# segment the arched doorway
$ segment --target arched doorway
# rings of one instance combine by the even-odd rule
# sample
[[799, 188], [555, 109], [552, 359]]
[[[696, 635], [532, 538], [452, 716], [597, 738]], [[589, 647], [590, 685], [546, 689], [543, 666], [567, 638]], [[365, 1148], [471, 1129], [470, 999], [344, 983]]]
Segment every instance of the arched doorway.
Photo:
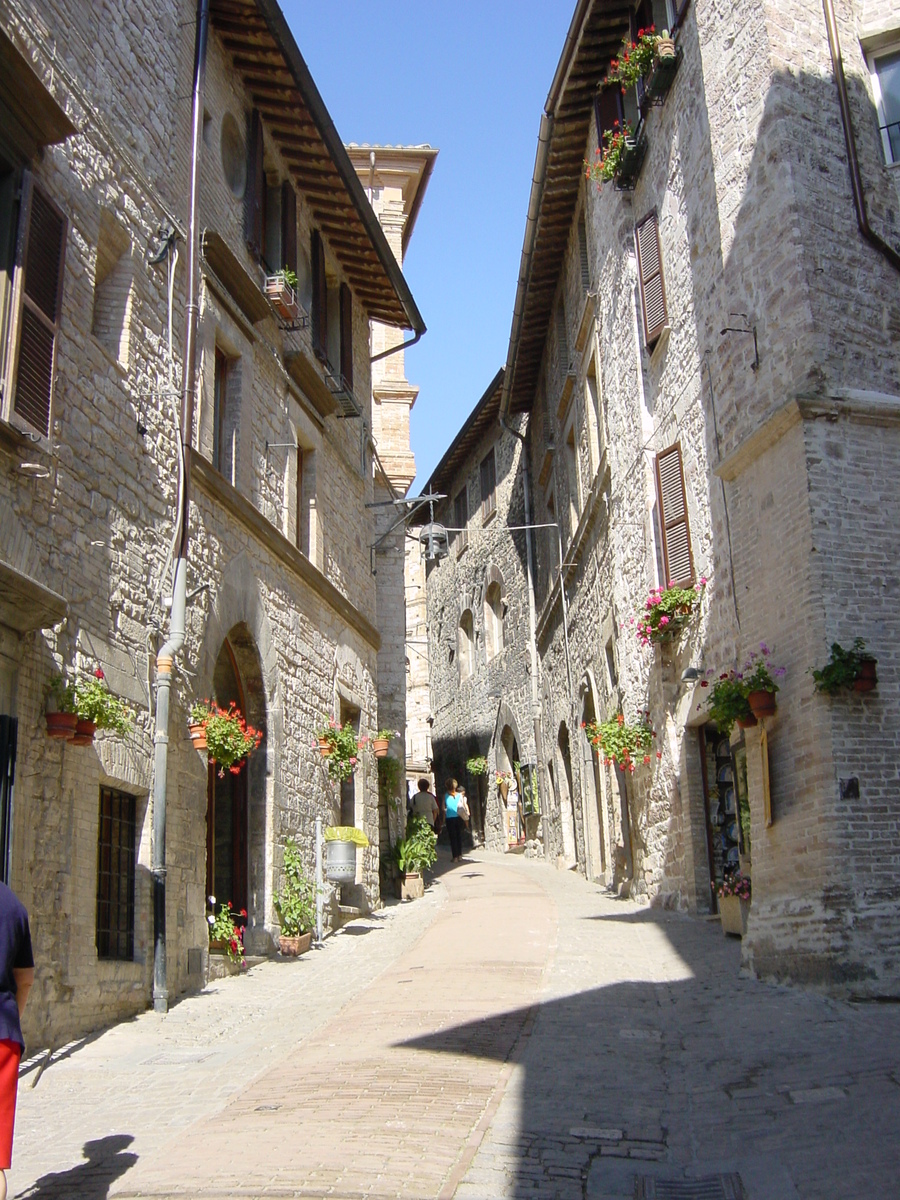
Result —
[[571, 761], [568, 731], [564, 721], [559, 728], [557, 742], [557, 761], [556, 778], [564, 859], [567, 867], [577, 866], [578, 861], [575, 831], [575, 821]]
[[505, 795], [500, 788], [500, 802], [504, 806], [503, 817], [507, 847], [524, 846], [525, 838], [524, 819], [521, 792], [521, 781], [518, 775], [517, 768], [520, 758], [518, 742], [511, 726], [507, 724], [502, 729], [496, 751], [497, 769], [502, 774], [510, 774], [512, 778]]
[[236, 913], [247, 910], [246, 924], [262, 927], [265, 920], [265, 845], [266, 841], [265, 764], [266, 707], [260, 660], [253, 638], [246, 626], [240, 625], [233, 628], [222, 642], [213, 673], [213, 699], [221, 708], [235, 703], [250, 724], [263, 732], [263, 745], [235, 773], [218, 769], [214, 763], [209, 762], [207, 785], [207, 894], [216, 896], [217, 904], [229, 901]]

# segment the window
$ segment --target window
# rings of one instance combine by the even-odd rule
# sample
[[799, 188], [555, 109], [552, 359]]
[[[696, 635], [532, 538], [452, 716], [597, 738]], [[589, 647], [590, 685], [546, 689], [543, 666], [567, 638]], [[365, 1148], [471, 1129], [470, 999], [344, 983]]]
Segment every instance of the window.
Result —
[[464, 551], [468, 544], [468, 534], [467, 529], [468, 515], [467, 490], [465, 486], [457, 495], [454, 502], [454, 525], [457, 531], [454, 535], [454, 541], [458, 555]]
[[318, 230], [313, 230], [311, 241], [312, 294], [312, 336], [314, 352], [320, 361], [327, 362], [328, 356], [328, 295], [324, 243]]
[[474, 621], [472, 611], [468, 608], [461, 616], [458, 628], [458, 656], [460, 680], [463, 681], [472, 676], [474, 669]]
[[605, 435], [599, 385], [597, 377], [595, 357], [592, 355], [587, 368], [585, 379], [585, 402], [590, 438], [590, 444], [593, 466], [595, 472], [598, 468], [605, 443]]
[[295, 545], [305, 556], [310, 557], [310, 514], [314, 484], [313, 452], [306, 449], [298, 444], [296, 451], [296, 512]]
[[257, 260], [262, 259], [265, 246], [266, 186], [264, 166], [264, 151], [262, 122], [259, 110], [255, 108], [251, 112], [247, 162], [246, 181], [244, 193], [245, 203], [244, 217], [245, 223], [245, 239], [252, 256]]
[[616, 661], [616, 654], [615, 641], [614, 636], [607, 640], [605, 648], [605, 653], [610, 690], [614, 690], [618, 684], [618, 675]]
[[136, 828], [135, 814], [136, 802], [134, 796], [111, 788], [101, 788], [98, 839], [98, 865], [96, 945], [99, 958], [132, 961], [134, 956], [134, 899]]
[[587, 234], [584, 214], [582, 213], [578, 220], [578, 238], [580, 273], [581, 284], [583, 291], [588, 292], [590, 285], [590, 273]]
[[95, 273], [92, 324], [92, 335], [125, 369], [129, 364], [130, 319], [133, 301], [133, 269], [128, 236], [113, 215], [104, 209], [101, 213]]
[[657, 454], [656, 465], [657, 497], [664, 570], [664, 586], [687, 586], [693, 583], [694, 577], [682, 459], [680, 442]]
[[346, 282], [341, 282], [339, 292], [340, 354], [340, 373], [347, 388], [352, 390], [353, 384], [352, 310], [352, 293]]
[[498, 569], [492, 566], [487, 572], [484, 605], [485, 653], [488, 662], [501, 653], [504, 643], [502, 585], [502, 577]]
[[10, 340], [4, 391], [4, 418], [46, 438], [50, 435], [57, 338], [61, 304], [67, 221], [62, 213], [33, 182], [32, 174], [26, 170], [23, 175], [10, 314]]
[[236, 485], [237, 443], [239, 426], [240, 374], [240, 359], [227, 356], [224, 351], [216, 346], [215, 362], [213, 408], [213, 465], [232, 485]]
[[566, 483], [569, 503], [568, 510], [568, 534], [570, 538], [575, 534], [581, 510], [577, 451], [576, 444], [574, 422], [569, 428], [566, 438], [565, 446]]
[[496, 479], [495, 452], [493, 447], [480, 463], [481, 502], [482, 508], [482, 521], [486, 522], [496, 511]]
[[657, 214], [655, 210], [642, 219], [635, 227], [635, 237], [645, 345], [650, 351], [654, 347], [667, 323], [667, 310], [662, 271], [662, 263]]
[[876, 103], [885, 159], [887, 163], [900, 163], [900, 47], [895, 46], [888, 52], [872, 57], [871, 62], [873, 91]]

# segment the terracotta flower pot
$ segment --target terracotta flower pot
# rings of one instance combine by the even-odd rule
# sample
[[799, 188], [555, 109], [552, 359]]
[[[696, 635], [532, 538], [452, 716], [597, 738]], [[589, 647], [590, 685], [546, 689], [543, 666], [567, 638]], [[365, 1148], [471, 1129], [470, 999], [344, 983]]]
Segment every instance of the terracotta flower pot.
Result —
[[71, 740], [75, 734], [78, 721], [76, 713], [46, 712], [47, 733], [50, 737], [63, 740]]
[[382, 758], [387, 756], [390, 742], [389, 739], [374, 738], [372, 742], [374, 753], [376, 758]]
[[306, 952], [310, 947], [312, 939], [312, 932], [308, 931], [302, 934], [294, 936], [280, 935], [279, 940], [279, 947], [282, 955], [288, 957], [296, 957]]
[[675, 58], [676, 50], [674, 39], [670, 38], [659, 37], [656, 43], [655, 52], [657, 59]]
[[747, 698], [753, 715], [757, 718], [763, 718], [773, 716], [776, 710], [776, 701], [774, 692], [762, 690], [750, 692]]
[[863, 693], [873, 691], [877, 683], [876, 668], [877, 664], [875, 660], [865, 659], [860, 663], [860, 674], [854, 682], [853, 687], [855, 691]]
[[330, 757], [331, 753], [331, 747], [329, 741], [323, 738], [320, 738], [318, 744], [319, 753], [324, 758]]
[[737, 718], [736, 722], [740, 728], [745, 729], [754, 727], [758, 725], [757, 717], [751, 712], [750, 714], [745, 717]]
[[71, 738], [72, 745], [88, 745], [92, 744], [96, 726], [94, 722], [84, 719], [79, 719], [76, 724], [75, 735]]
[[190, 723], [189, 728], [192, 742], [195, 749], [200, 750], [207, 750], [207, 739], [205, 727], [202, 723]]
[[408, 872], [401, 876], [400, 887], [400, 900], [407, 900], [424, 897], [424, 881], [420, 873]]

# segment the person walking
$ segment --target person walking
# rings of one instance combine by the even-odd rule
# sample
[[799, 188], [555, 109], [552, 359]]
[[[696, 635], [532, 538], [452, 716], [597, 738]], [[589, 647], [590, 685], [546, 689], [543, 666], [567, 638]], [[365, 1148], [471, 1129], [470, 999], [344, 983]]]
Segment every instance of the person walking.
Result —
[[21, 1019], [34, 978], [34, 963], [27, 911], [9, 887], [0, 881], [0, 1200], [7, 1200], [7, 1185], [5, 1171], [10, 1169], [17, 1094], [18, 1069], [24, 1045], [21, 1029]]
[[418, 780], [418, 791], [413, 799], [412, 810], [414, 814], [424, 816], [433, 830], [440, 809], [435, 795], [430, 791], [429, 780], [423, 777]]
[[452, 778], [448, 781], [444, 804], [445, 822], [451, 849], [452, 861], [457, 862], [462, 860], [462, 819], [458, 813], [459, 798], [457, 780]]

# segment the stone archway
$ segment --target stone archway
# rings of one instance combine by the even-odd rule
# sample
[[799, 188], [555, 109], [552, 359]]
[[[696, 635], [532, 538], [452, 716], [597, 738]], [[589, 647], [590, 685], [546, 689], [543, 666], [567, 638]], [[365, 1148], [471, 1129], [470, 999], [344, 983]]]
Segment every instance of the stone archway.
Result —
[[564, 863], [567, 868], [577, 867], [578, 859], [571, 758], [568, 729], [564, 721], [559, 727], [554, 757], [556, 762], [555, 778], [560, 814], [560, 821]]
[[[588, 826], [586, 832], [591, 876], [609, 882], [611, 876], [609, 868], [609, 835], [603, 785], [598, 754], [583, 733], [578, 737], [582, 755], [582, 778], [585, 789], [585, 810]], [[582, 712], [581, 719], [584, 724], [598, 720], [597, 692], [592, 675], [588, 671], [582, 684]]]

